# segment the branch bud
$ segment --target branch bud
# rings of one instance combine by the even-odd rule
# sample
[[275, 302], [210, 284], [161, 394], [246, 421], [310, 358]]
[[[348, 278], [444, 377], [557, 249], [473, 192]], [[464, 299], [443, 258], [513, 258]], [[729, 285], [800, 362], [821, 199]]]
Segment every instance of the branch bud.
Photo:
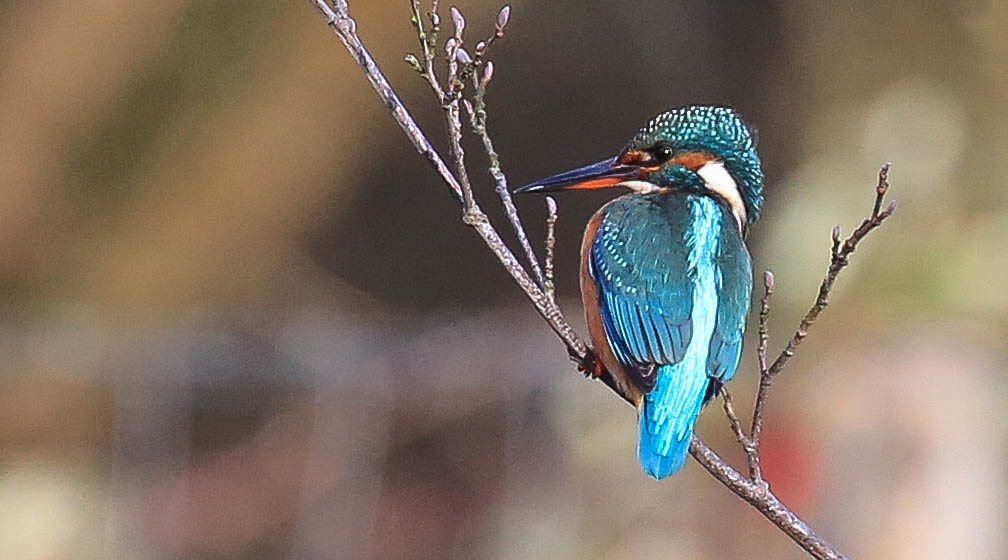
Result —
[[504, 33], [504, 29], [507, 25], [510, 19], [511, 9], [510, 5], [505, 5], [498, 14], [496, 22], [496, 37], [503, 37]]
[[450, 13], [455, 29], [455, 37], [461, 43], [467, 22], [461, 12], [453, 5], [450, 9]]
[[770, 271], [768, 270], [764, 272], [764, 284], [767, 291], [772, 292], [775, 287], [775, 275]]
[[481, 82], [482, 87], [485, 88], [488, 84], [492, 78], [494, 73], [494, 66], [492, 61], [487, 61], [485, 65], [485, 70]]
[[472, 59], [471, 57], [465, 48], [459, 48], [456, 53], [456, 58], [460, 63], [464, 65], [468, 65], [472, 63]]
[[404, 58], [405, 62], [414, 70], [418, 72], [423, 72], [423, 69], [416, 55], [409, 53]]

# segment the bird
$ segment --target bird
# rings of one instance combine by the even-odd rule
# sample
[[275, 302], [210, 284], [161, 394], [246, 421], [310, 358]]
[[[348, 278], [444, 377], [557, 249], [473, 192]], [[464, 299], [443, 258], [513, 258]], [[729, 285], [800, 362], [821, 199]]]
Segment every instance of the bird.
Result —
[[703, 406], [734, 376], [740, 360], [753, 283], [751, 258], [745, 240], [750, 226], [758, 219], [763, 203], [764, 172], [757, 150], [758, 135], [731, 106], [690, 105], [661, 112], [642, 127], [617, 156], [543, 179], [517, 189], [515, 193], [541, 193], [582, 189], [621, 188], [628, 192], [606, 203], [589, 220], [581, 244], [580, 290], [596, 365], [589, 374], [598, 377], [608, 370], [622, 393], [632, 401], [638, 412], [638, 458], [644, 472], [659, 480], [679, 471], [686, 461], [696, 421]]

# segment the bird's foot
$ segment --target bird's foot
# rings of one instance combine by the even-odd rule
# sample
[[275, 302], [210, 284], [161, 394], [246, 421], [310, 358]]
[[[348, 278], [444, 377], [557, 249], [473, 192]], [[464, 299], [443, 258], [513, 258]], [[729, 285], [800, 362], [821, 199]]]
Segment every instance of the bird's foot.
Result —
[[604, 365], [597, 355], [590, 351], [583, 359], [577, 359], [578, 365], [578, 370], [583, 373], [585, 377], [599, 378], [607, 371]]

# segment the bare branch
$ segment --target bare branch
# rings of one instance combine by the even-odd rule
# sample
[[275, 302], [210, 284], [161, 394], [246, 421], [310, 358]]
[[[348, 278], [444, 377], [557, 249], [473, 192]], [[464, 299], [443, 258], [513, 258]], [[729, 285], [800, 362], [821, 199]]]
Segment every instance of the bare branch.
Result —
[[761, 300], [759, 318], [759, 342], [757, 351], [760, 375], [760, 380], [753, 412], [750, 434], [751, 447], [756, 457], [755, 465], [750, 461], [750, 478], [756, 481], [762, 480], [762, 474], [759, 453], [763, 422], [763, 410], [769, 395], [769, 390], [772, 383], [772, 378], [768, 373], [767, 349], [769, 337], [769, 329], [768, 325], [770, 309], [770, 300], [774, 292], [775, 282], [774, 275], [769, 271], [764, 272], [764, 294]]
[[[340, 2], [343, 9], [338, 13], [328, 6], [325, 0], [308, 0], [322, 15], [328, 24], [358, 63], [373, 88], [419, 153], [430, 162], [442, 179], [451, 189], [456, 198], [462, 201], [462, 189], [437, 152], [415, 122], [357, 35], [356, 24], [347, 11], [345, 2]], [[563, 315], [562, 311], [550, 300], [528, 274], [484, 216], [471, 222], [472, 226], [526, 295], [536, 309], [567, 347], [570, 355], [580, 364], [591, 362], [593, 357], [587, 345], [579, 336]]]
[[772, 272], [768, 270], [764, 272], [764, 294], [761, 300], [761, 304], [759, 316], [758, 332], [759, 336], [758, 353], [759, 370], [761, 374], [767, 372], [767, 350], [769, 338], [769, 329], [768, 324], [770, 309], [769, 303], [774, 291], [775, 285], [775, 278]]
[[545, 198], [548, 214], [546, 221], [545, 260], [545, 292], [550, 299], [555, 302], [554, 269], [554, 251], [556, 242], [555, 233], [555, 228], [558, 217], [558, 210], [556, 201], [552, 197], [548, 196]]
[[[760, 380], [754, 407], [749, 437], [743, 434], [729, 396], [725, 393], [725, 412], [738, 439], [747, 455], [751, 483], [766, 487], [761, 471], [760, 450], [764, 411], [774, 379], [784, 368], [798, 346], [807, 335], [808, 330], [827, 305], [830, 291], [839, 273], [848, 263], [848, 258], [859, 242], [893, 213], [895, 206], [892, 202], [883, 212], [881, 208], [884, 197], [889, 188], [888, 175], [890, 164], [886, 163], [880, 171], [872, 213], [847, 239], [841, 242], [840, 227], [836, 225], [831, 232], [830, 265], [820, 287], [816, 301], [801, 322], [795, 334], [773, 364], [769, 365], [767, 357], [769, 306], [774, 290], [774, 275], [768, 271], [764, 273], [764, 294], [761, 300], [759, 319], [759, 345], [757, 350], [760, 374]], [[727, 485], [731, 481], [721, 480]], [[770, 494], [767, 486], [766, 494]]]
[[461, 188], [436, 151], [427, 139], [356, 34], [356, 23], [349, 15], [346, 2], [339, 0], [335, 2], [336, 12], [323, 0], [309, 0], [319, 11], [361, 68], [370, 83], [404, 133], [420, 154], [435, 170], [442, 179], [451, 189], [456, 197], [461, 200], [462, 196]]
[[[891, 162], [886, 162], [880, 169], [877, 182], [875, 203], [873, 207], [872, 215], [873, 217], [881, 215], [881, 205], [885, 195], [889, 187], [888, 175], [891, 168]], [[892, 210], [889, 211], [891, 214]]]
[[[421, 74], [435, 92], [442, 105], [446, 96], [436, 77], [434, 66], [434, 53], [437, 43], [436, 33], [439, 28], [440, 19], [435, 10], [430, 13], [432, 28], [430, 34], [425, 31], [420, 7], [419, 0], [411, 0], [412, 16], [411, 21], [417, 32], [417, 37], [422, 49], [423, 61], [419, 66], [413, 62], [417, 58], [413, 55], [407, 55], [406, 61]], [[320, 0], [309, 0], [317, 5]], [[344, 18], [349, 19], [349, 13], [344, 13]]]
[[501, 201], [510, 224], [524, 252], [530, 268], [540, 287], [548, 291], [546, 281], [519, 216], [517, 208], [513, 202], [506, 177], [501, 168], [499, 156], [494, 147], [487, 128], [487, 117], [485, 97], [487, 87], [493, 75], [494, 69], [492, 62], [487, 61], [482, 78], [475, 70], [471, 75], [474, 88], [473, 104], [466, 100], [465, 105], [469, 113], [472, 130], [480, 137], [489, 161], [489, 172], [495, 183], [495, 190]]
[[746, 454], [750, 480], [754, 482], [758, 482], [762, 481], [759, 457], [758, 454], [758, 448], [753, 442], [750, 436], [746, 435], [735, 411], [733, 401], [729, 393], [723, 385], [719, 391], [722, 398], [724, 411], [729, 420], [733, 433]]
[[[457, 60], [465, 27], [465, 20], [456, 8], [452, 7], [451, 12], [456, 34], [445, 43], [446, 60], [448, 68], [447, 88], [442, 88], [436, 79], [431, 60], [427, 59], [426, 77], [431, 89], [441, 104], [444, 111], [448, 131], [450, 158], [454, 167], [454, 174], [462, 189], [464, 205], [464, 214], [463, 219], [467, 224], [485, 217], [477, 205], [465, 164], [465, 154], [461, 143], [462, 135], [462, 128], [458, 98], [456, 94], [458, 62]], [[417, 28], [419, 40], [424, 50], [425, 58], [430, 56], [436, 45], [428, 45], [417, 0], [411, 0], [414, 15], [412, 20]]]
[[461, 144], [462, 130], [458, 101], [454, 100], [445, 106], [445, 113], [449, 137], [450, 155], [455, 169], [455, 173], [461, 185], [464, 198], [464, 220], [467, 224], [472, 220], [476, 220], [483, 216], [481, 209], [477, 205], [472, 188], [464, 162], [465, 154]]
[[838, 227], [833, 230], [833, 245], [830, 266], [820, 286], [816, 301], [806, 314], [792, 338], [767, 370], [767, 375], [772, 378], [779, 373], [795, 353], [797, 348], [807, 336], [808, 331], [819, 315], [828, 306], [830, 292], [838, 274], [848, 264], [848, 258], [854, 251], [861, 240], [870, 232], [881, 225], [895, 210], [895, 202], [891, 202], [885, 210], [880, 209], [889, 187], [888, 178], [891, 163], [885, 163], [879, 171], [875, 200], [871, 216], [862, 221], [861, 225], [840, 245]]
[[[348, 6], [346, 0], [332, 0], [333, 7], [335, 11], [341, 18], [348, 18]], [[328, 4], [324, 4], [326, 9], [330, 9], [329, 8]], [[314, 4], [314, 0], [312, 0]]]

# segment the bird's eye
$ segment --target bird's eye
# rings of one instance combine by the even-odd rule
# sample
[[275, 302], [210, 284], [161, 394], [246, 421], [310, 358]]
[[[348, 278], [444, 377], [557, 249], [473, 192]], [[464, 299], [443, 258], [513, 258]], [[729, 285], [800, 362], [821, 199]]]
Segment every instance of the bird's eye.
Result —
[[658, 142], [652, 150], [653, 157], [657, 163], [664, 163], [671, 159], [674, 151], [671, 145], [665, 142]]

